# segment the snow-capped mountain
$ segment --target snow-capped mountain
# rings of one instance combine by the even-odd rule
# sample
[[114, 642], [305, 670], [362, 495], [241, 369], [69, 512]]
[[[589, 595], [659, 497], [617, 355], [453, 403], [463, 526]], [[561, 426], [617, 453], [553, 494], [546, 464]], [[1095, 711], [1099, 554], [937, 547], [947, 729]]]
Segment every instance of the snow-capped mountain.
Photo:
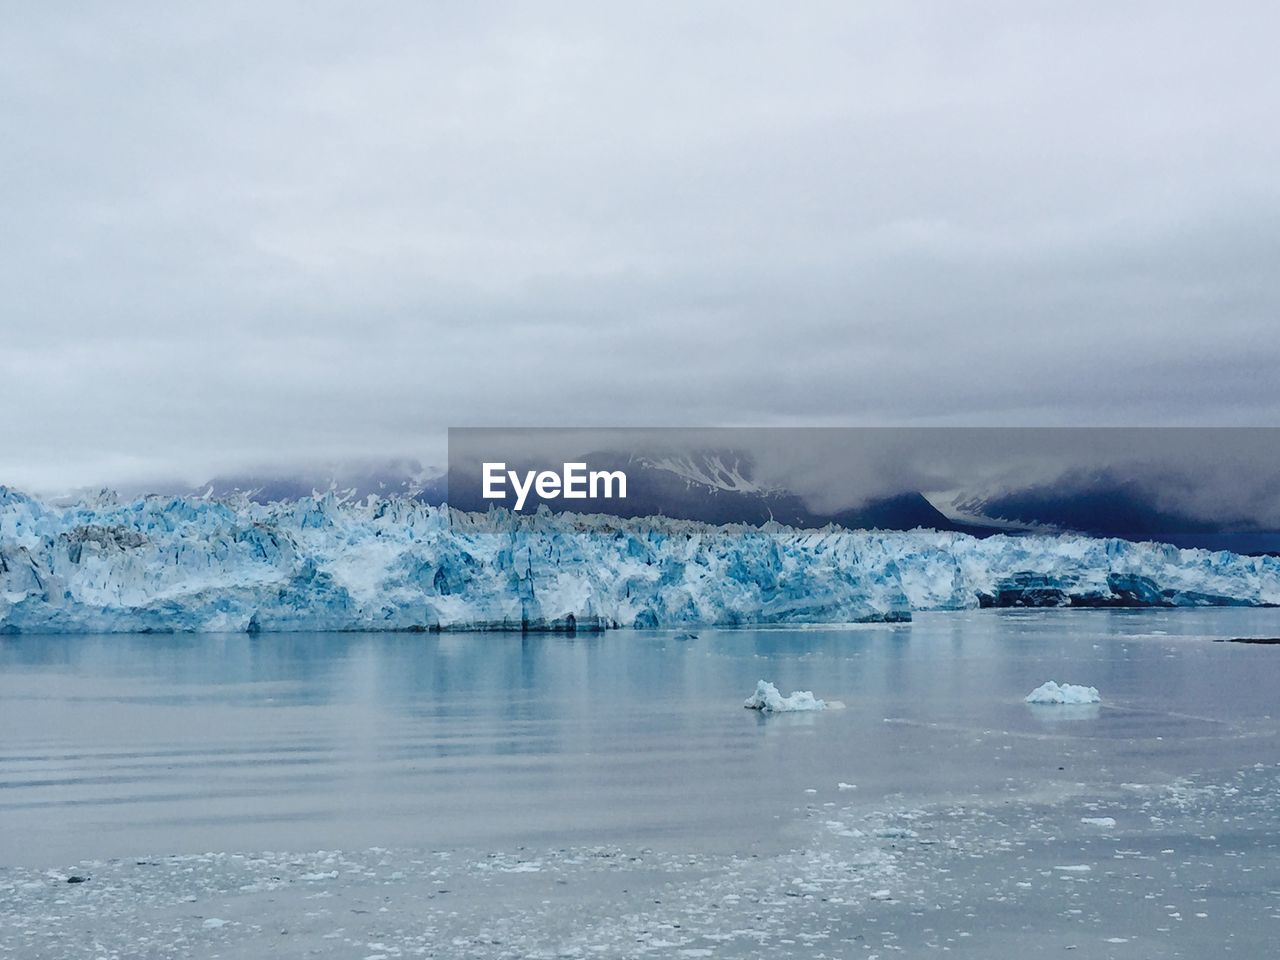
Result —
[[1156, 540], [1182, 546], [1252, 554], [1280, 552], [1280, 532], [1261, 529], [1256, 525], [1233, 518], [1207, 520], [1161, 504], [1158, 495], [1144, 484], [1105, 473], [1084, 475], [1070, 471], [1051, 483], [986, 491], [955, 491], [930, 497], [931, 502], [954, 522], [976, 528], [985, 527], [993, 531], [1046, 533], [1069, 532], [1134, 540]]
[[390, 459], [346, 461], [323, 466], [285, 471], [262, 471], [220, 475], [186, 490], [159, 491], [167, 493], [188, 493], [206, 497], [221, 498], [242, 495], [260, 504], [329, 493], [345, 499], [363, 499], [369, 496], [385, 497], [398, 496], [439, 503], [444, 501], [445, 486], [443, 471], [425, 467], [416, 459]]
[[[910, 530], [920, 528], [968, 533], [976, 536], [1073, 533], [1133, 540], [1156, 540], [1182, 546], [1255, 554], [1280, 553], [1280, 533], [1231, 520], [1205, 520], [1159, 505], [1159, 499], [1148, 487], [1107, 474], [1068, 473], [1050, 483], [977, 490], [919, 491], [909, 489], [841, 510], [817, 510], [783, 485], [761, 481], [751, 455], [735, 450], [700, 450], [658, 456], [598, 451], [581, 456], [595, 469], [626, 471], [629, 492], [626, 500], [545, 501], [549, 510], [631, 517], [662, 516], [716, 524], [739, 523], [758, 525], [772, 521], [799, 528], [816, 528], [832, 523], [851, 529]], [[492, 502], [482, 499], [478, 468], [449, 476], [412, 458], [348, 461], [309, 469], [267, 470], [221, 475], [198, 485], [152, 484], [130, 492], [213, 498], [244, 497], [261, 504], [331, 493], [341, 500], [404, 497], [435, 506], [446, 502], [467, 511], [486, 511]], [[526, 509], [535, 509], [542, 501], [531, 491]]]
[[748, 455], [739, 452], [713, 450], [662, 456], [637, 456], [630, 461], [648, 469], [667, 472], [691, 485], [696, 485], [723, 492], [766, 495], [784, 492], [779, 488], [767, 486], [754, 478], [754, 463]]
[[270, 504], [191, 497], [98, 500], [60, 508], [0, 487], [0, 632], [515, 629], [569, 629], [707, 624], [826, 623], [905, 620], [916, 610], [998, 606], [1166, 606], [1280, 604], [1280, 560], [1076, 536], [972, 537], [950, 531], [878, 532], [713, 525], [665, 518], [638, 520], [601, 516], [469, 514], [403, 497], [357, 501], [330, 494]]

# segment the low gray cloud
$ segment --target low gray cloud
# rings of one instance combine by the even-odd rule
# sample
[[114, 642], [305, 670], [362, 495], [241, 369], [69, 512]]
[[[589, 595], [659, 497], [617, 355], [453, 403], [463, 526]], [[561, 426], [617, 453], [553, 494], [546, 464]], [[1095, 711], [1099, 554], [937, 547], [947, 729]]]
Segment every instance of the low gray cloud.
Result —
[[0, 480], [44, 490], [157, 476], [198, 478], [242, 465], [390, 454], [440, 460], [447, 425], [1028, 424], [1277, 423], [1280, 221], [1280, 92], [1272, 46], [1280, 11], [1259, 1], [1226, 13], [1191, 4], [913, 3], [814, 4], [785, 11], [773, 4], [607, 5], [118, 4], [89, 9], [30, 4], [10, 12], [0, 42], [0, 191], [7, 227], [0, 242], [0, 372], [9, 406], [0, 426]]
[[974, 428], [958, 427], [826, 428], [534, 429], [462, 429], [449, 432], [450, 474], [478, 492], [482, 462], [505, 462], [523, 474], [530, 469], [559, 469], [566, 461], [583, 461], [591, 468], [624, 464], [618, 455], [672, 464], [687, 477], [714, 457], [762, 488], [794, 492], [818, 513], [826, 515], [906, 492], [925, 492], [946, 503], [980, 500], [1042, 489], [1056, 498], [1075, 493], [1132, 489], [1145, 504], [1187, 519], [1280, 531], [1280, 428]]

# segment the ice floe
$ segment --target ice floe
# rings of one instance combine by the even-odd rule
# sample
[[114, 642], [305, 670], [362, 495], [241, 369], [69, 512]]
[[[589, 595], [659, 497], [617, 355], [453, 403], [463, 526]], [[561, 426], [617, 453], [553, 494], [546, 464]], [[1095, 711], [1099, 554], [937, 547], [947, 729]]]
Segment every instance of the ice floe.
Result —
[[768, 713], [799, 712], [825, 710], [829, 706], [826, 701], [815, 697], [811, 691], [796, 691], [784, 698], [773, 683], [760, 679], [754, 693], [744, 701], [744, 707]]
[[1118, 824], [1114, 817], [1082, 817], [1081, 822], [1087, 825], [1105, 828], [1113, 828]]
[[1097, 689], [1093, 687], [1066, 683], [1060, 685], [1051, 679], [1038, 687], [1025, 697], [1025, 702], [1033, 704], [1080, 705], [1100, 703], [1101, 698]]

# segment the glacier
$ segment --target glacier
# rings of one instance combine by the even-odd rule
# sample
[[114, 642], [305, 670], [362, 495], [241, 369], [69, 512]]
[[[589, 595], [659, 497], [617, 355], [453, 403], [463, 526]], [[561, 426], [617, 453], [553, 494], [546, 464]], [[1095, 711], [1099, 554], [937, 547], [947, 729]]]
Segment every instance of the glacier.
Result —
[[261, 504], [243, 498], [145, 497], [119, 502], [111, 494], [63, 507], [0, 486], [0, 632], [300, 631], [305, 630], [569, 630], [729, 625], [906, 621], [914, 611], [999, 606], [1179, 606], [1280, 604], [1280, 559], [1070, 535], [974, 537], [925, 529], [907, 532], [712, 525], [660, 518], [637, 520], [595, 515], [468, 513], [400, 497], [347, 499], [332, 494]]

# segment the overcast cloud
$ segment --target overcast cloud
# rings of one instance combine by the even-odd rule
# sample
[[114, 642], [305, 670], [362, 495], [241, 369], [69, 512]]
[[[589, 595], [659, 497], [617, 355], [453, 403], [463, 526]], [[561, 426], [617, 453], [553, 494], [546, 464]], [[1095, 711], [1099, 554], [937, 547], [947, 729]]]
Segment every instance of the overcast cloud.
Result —
[[1274, 3], [826, 3], [822, 4], [210, 4], [12, 5], [0, 36], [1, 367], [7, 412], [0, 422], [0, 481], [41, 490], [159, 476], [198, 479], [240, 465], [388, 454], [440, 459], [447, 425], [1272, 424], [1280, 423], [1280, 126], [1280, 73], [1274, 65], [1280, 10]]

